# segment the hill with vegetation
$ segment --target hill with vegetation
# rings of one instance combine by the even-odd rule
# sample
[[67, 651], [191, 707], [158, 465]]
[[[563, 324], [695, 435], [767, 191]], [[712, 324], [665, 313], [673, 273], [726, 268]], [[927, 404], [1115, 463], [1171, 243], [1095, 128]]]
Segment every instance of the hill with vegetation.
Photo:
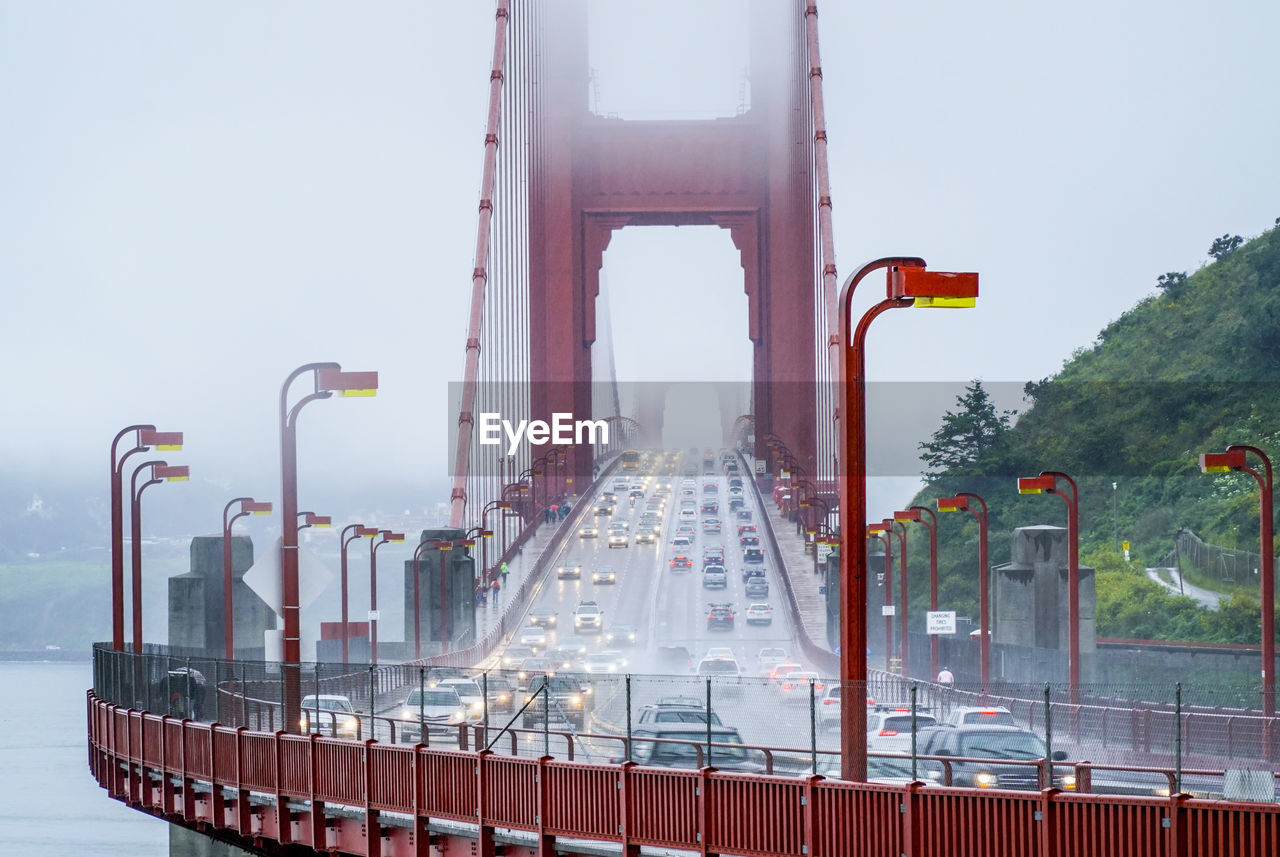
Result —
[[[1247, 242], [1230, 235], [1215, 240], [1209, 252], [1214, 262], [1191, 274], [1173, 271], [1158, 278], [1159, 289], [1107, 326], [1090, 346], [1078, 349], [1055, 376], [1025, 385], [1027, 408], [1017, 417], [996, 411], [980, 382], [971, 383], [930, 441], [921, 445], [927, 485], [912, 503], [936, 508], [935, 499], [969, 490], [984, 496], [990, 507], [990, 555], [993, 565], [1007, 560], [1012, 529], [1045, 522], [1065, 525], [1064, 504], [1050, 497], [1017, 495], [1015, 478], [1052, 470], [1070, 473], [1080, 486], [1081, 561], [1098, 569], [1098, 636], [1106, 637], [1258, 643], [1260, 620], [1257, 573], [1228, 584], [1198, 576], [1198, 569], [1186, 568], [1186, 579], [1227, 592], [1220, 609], [1210, 610], [1147, 579], [1144, 567], [1171, 564], [1175, 533], [1186, 528], [1212, 544], [1258, 552], [1260, 532], [1258, 486], [1248, 474], [1201, 475], [1196, 454], [1221, 451], [1231, 442], [1257, 445], [1280, 462], [1280, 228]], [[977, 616], [976, 524], [970, 515], [939, 515], [940, 605]], [[927, 539], [924, 527], [912, 526], [911, 537], [912, 614], [922, 619], [927, 606]], [[1132, 562], [1126, 563], [1116, 547], [1121, 540], [1130, 542]]]

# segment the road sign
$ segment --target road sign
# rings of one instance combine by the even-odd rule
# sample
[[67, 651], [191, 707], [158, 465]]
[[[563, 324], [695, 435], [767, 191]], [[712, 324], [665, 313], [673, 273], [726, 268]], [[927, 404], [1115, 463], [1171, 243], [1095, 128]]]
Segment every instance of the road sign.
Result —
[[1126, 551], [1126, 552], [1130, 550], [1130, 544], [1128, 541], [1124, 541], [1120, 544], [1122, 545], [1122, 550]]
[[378, 621], [380, 618], [380, 611], [374, 610], [369, 610], [367, 614], [368, 621]]
[[896, 615], [896, 605], [882, 605], [882, 616], [891, 617]]
[[927, 611], [927, 633], [933, 635], [956, 634], [956, 611]]
[[819, 542], [817, 545], [817, 560], [820, 565], [825, 564], [829, 555], [833, 552], [833, 546], [828, 543]]
[[754, 463], [754, 467], [755, 473], [760, 474], [764, 474], [766, 471], [766, 462], [762, 460], [756, 460]]

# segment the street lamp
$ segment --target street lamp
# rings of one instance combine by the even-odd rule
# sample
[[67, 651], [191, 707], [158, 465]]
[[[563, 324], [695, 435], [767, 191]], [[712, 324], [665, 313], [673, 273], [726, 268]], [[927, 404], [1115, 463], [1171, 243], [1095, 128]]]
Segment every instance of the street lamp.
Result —
[[[273, 505], [269, 502], [259, 502], [250, 497], [239, 497], [228, 502], [224, 508], [222, 540], [223, 556], [223, 600], [224, 622], [224, 657], [228, 660], [234, 659], [234, 622], [233, 571], [231, 529], [234, 522], [240, 518], [249, 515], [269, 515]], [[239, 502], [240, 507], [236, 514], [231, 515], [231, 508]]]
[[[1080, 658], [1079, 560], [1078, 555], [1078, 490], [1075, 481], [1067, 474], [1057, 471], [1043, 471], [1037, 477], [1019, 478], [1017, 482], [1019, 493], [1024, 494], [1050, 493], [1060, 496], [1066, 504], [1068, 516], [1068, 547], [1069, 553], [1068, 576], [1069, 633], [1069, 683], [1070, 701], [1073, 706], [1079, 704]], [[1058, 487], [1058, 480], [1062, 480], [1070, 489], [1069, 495]]]
[[298, 512], [299, 525], [298, 526], [299, 530], [313, 527], [318, 528], [327, 528], [331, 526], [331, 517], [318, 515], [313, 512]]
[[[131, 507], [132, 598], [133, 651], [137, 655], [142, 652], [143, 636], [142, 592], [141, 495], [148, 486], [164, 481], [186, 481], [189, 477], [189, 466], [169, 466], [166, 461], [152, 460], [138, 465], [131, 477], [130, 487]], [[138, 475], [149, 468], [148, 481], [138, 486]]]
[[901, 663], [901, 673], [904, 677], [909, 675], [908, 605], [908, 565], [906, 529], [905, 525], [892, 519], [885, 519], [883, 523], [887, 531], [892, 533], [899, 539], [899, 581], [900, 599], [902, 607], [900, 622], [900, 637], [901, 641], [899, 655]]
[[[938, 611], [938, 578], [937, 557], [938, 539], [936, 513], [927, 507], [916, 505], [904, 511], [894, 512], [894, 518], [899, 521], [913, 521], [925, 525], [929, 533], [930, 555], [930, 611]], [[938, 635], [930, 634], [931, 661], [930, 678], [938, 676], [939, 668], [938, 647], [939, 649]], [[926, 512], [930, 516], [927, 521], [923, 516]]]
[[349, 656], [348, 639], [349, 635], [348, 592], [348, 569], [347, 550], [350, 543], [359, 538], [376, 536], [379, 532], [376, 527], [367, 527], [361, 524], [350, 524], [343, 528], [340, 534], [340, 589], [341, 611], [342, 641], [342, 663], [349, 663]]
[[420, 596], [420, 558], [424, 551], [435, 546], [435, 541], [424, 541], [416, 545], [412, 561], [413, 569], [413, 608], [414, 622], [415, 660], [421, 659]]
[[[1271, 718], [1275, 716], [1275, 676], [1274, 557], [1273, 524], [1273, 473], [1271, 461], [1261, 449], [1250, 445], [1231, 444], [1224, 453], [1207, 453], [1199, 455], [1199, 466], [1204, 473], [1241, 472], [1250, 474], [1259, 485], [1260, 493], [1261, 588], [1262, 704], [1264, 717]], [[1249, 465], [1246, 456], [1250, 453], [1258, 457], [1263, 465], [1262, 473]]]
[[[885, 311], [914, 304], [921, 306], [972, 306], [978, 294], [978, 274], [926, 272], [924, 259], [916, 257], [889, 257], [866, 263], [847, 280], [842, 289], [839, 306], [840, 379], [842, 393], [840, 409], [839, 462], [842, 468], [839, 508], [843, 519], [841, 561], [841, 611], [845, 619], [841, 624], [841, 679], [847, 688], [844, 692], [850, 699], [864, 691], [867, 678], [865, 612], [867, 597], [865, 552], [856, 537], [866, 517], [866, 474], [865, 341], [870, 324]], [[841, 705], [841, 740], [842, 772], [851, 780], [866, 781], [866, 711], [863, 705]], [[887, 271], [886, 299], [872, 306], [853, 327], [851, 301], [857, 286], [867, 275], [881, 268]]]
[[[343, 372], [339, 363], [308, 363], [292, 371], [283, 383], [280, 396], [282, 498], [281, 581], [281, 614], [283, 621], [282, 657], [286, 664], [297, 664], [301, 661], [300, 636], [299, 578], [297, 503], [297, 419], [302, 408], [311, 401], [328, 398], [336, 391], [345, 397], [362, 397], [375, 395], [378, 384], [377, 372]], [[283, 714], [286, 727], [292, 732], [300, 721], [300, 674], [296, 666], [284, 670]], [[313, 375], [314, 389], [290, 408], [288, 397], [293, 381], [308, 373]]]
[[[112, 557], [112, 643], [114, 651], [124, 651], [124, 570], [123, 547], [123, 464], [133, 454], [149, 451], [153, 446], [159, 451], [173, 451], [182, 449], [183, 437], [182, 432], [157, 432], [154, 425], [140, 424], [126, 427], [116, 434], [111, 444], [110, 459], [111, 545]], [[134, 447], [121, 455], [119, 451], [119, 442], [130, 432], [136, 433]]]
[[[988, 510], [984, 499], [976, 493], [968, 492], [960, 492], [954, 497], [937, 499], [938, 510], [942, 512], [958, 511], [962, 510], [970, 512], [978, 522], [979, 530], [979, 583], [980, 619], [979, 623], [980, 645], [980, 682], [983, 695], [988, 691], [990, 674], [989, 585], [988, 544]], [[974, 502], [978, 508], [971, 506], [970, 501]]]
[[[868, 538], [877, 538], [884, 547], [884, 598], [883, 607], [888, 608], [893, 608], [892, 587], [892, 546], [888, 535], [883, 524], [872, 524], [867, 527]], [[886, 645], [885, 662], [885, 670], [889, 670], [894, 648], [893, 641], [893, 612], [889, 609], [882, 609], [885, 622], [885, 641]]]
[[377, 645], [378, 641], [377, 628], [378, 619], [377, 596], [376, 559], [377, 550], [381, 545], [391, 542], [404, 542], [405, 536], [401, 533], [394, 533], [389, 530], [382, 530], [378, 532], [379, 538], [370, 542], [370, 607], [369, 611], [370, 629], [370, 662], [375, 665], [378, 661], [377, 654]]
[[448, 624], [449, 614], [447, 598], [447, 558], [454, 545], [451, 540], [434, 539], [433, 544], [439, 552], [440, 560], [440, 614], [441, 652], [446, 652], [449, 639], [449, 631]]

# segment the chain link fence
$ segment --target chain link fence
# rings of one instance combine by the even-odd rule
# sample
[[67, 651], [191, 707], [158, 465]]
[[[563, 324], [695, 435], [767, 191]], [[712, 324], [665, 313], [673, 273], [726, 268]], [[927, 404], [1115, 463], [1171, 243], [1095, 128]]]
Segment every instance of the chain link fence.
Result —
[[[575, 761], [694, 768], [709, 764], [723, 770], [780, 775], [840, 775], [841, 716], [844, 704], [865, 705], [869, 778], [876, 781], [1009, 789], [1057, 788], [1098, 793], [1160, 796], [1182, 792], [1205, 798], [1275, 800], [1280, 761], [1280, 719], [1263, 716], [1258, 688], [1221, 689], [1160, 684], [1090, 685], [1073, 692], [1065, 683], [1003, 683], [984, 691], [977, 683], [928, 684], [876, 671], [867, 683], [844, 683], [797, 670], [774, 677], [668, 676], [400, 665], [284, 664], [199, 658], [174, 649], [155, 646], [139, 656], [99, 646], [94, 651], [94, 689], [97, 697], [126, 707], [266, 731], [311, 732], [322, 736], [496, 752], [527, 757], [547, 755]], [[298, 723], [285, 723], [283, 701], [295, 676], [302, 706]]]

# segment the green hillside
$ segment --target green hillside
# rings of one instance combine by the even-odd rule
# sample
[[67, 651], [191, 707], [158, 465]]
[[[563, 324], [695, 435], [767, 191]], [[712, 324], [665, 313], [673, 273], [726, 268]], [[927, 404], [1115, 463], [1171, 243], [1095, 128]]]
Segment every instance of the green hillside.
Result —
[[[1195, 456], [1241, 442], [1259, 446], [1280, 463], [1280, 228], [1245, 243], [1225, 237], [1214, 242], [1215, 262], [1188, 276], [1174, 272], [1160, 277], [1160, 293], [1143, 300], [1105, 328], [1092, 345], [1076, 351], [1056, 376], [1026, 385], [1030, 406], [1011, 427], [992, 407], [975, 381], [923, 451], [930, 483], [912, 502], [933, 507], [935, 498], [966, 489], [984, 495], [991, 509], [991, 563], [1008, 561], [1009, 536], [1014, 527], [1040, 523], [1065, 524], [1064, 505], [1055, 497], [1017, 495], [1014, 479], [1053, 469], [1071, 474], [1080, 485], [1081, 551], [1085, 562], [1099, 568], [1099, 636], [1257, 643], [1260, 626], [1257, 575], [1236, 579], [1233, 587], [1202, 579], [1231, 595], [1219, 609], [1211, 612], [1148, 581], [1142, 568], [1161, 564], [1172, 550], [1174, 532], [1186, 527], [1211, 544], [1259, 550], [1258, 487], [1247, 474], [1202, 475]], [[963, 612], [976, 612], [976, 526], [969, 515], [940, 515], [940, 603]], [[912, 613], [922, 619], [927, 602], [927, 544], [924, 527], [912, 526]], [[1133, 563], [1126, 565], [1115, 550], [1115, 538], [1131, 543]]]

